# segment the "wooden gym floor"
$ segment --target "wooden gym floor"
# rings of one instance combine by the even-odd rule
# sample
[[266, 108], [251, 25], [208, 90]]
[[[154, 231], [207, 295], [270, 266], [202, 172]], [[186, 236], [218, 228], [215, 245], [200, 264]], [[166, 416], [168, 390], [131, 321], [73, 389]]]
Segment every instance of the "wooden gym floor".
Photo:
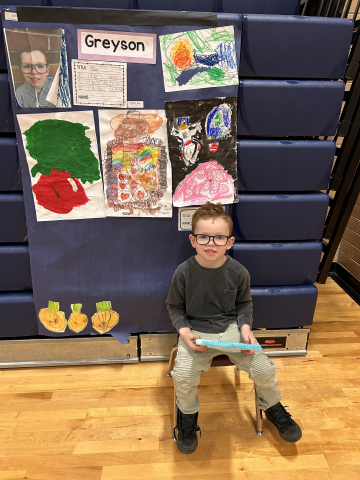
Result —
[[0, 480], [26, 479], [37, 480], [111, 480], [125, 479], [228, 480], [340, 480], [360, 478], [360, 308], [331, 279], [324, 285], [319, 285], [319, 298], [306, 357], [276, 358], [283, 402], [303, 428], [303, 439], [296, 444], [288, 444], [281, 440], [275, 428], [264, 419], [265, 436], [259, 437], [254, 432], [254, 398], [251, 381], [241, 372], [241, 386], [235, 385], [233, 367], [213, 368], [203, 376], [199, 392], [202, 405], [199, 421], [202, 432], [198, 450], [192, 455], [186, 456], [178, 452], [172, 438], [171, 418], [173, 397], [172, 380], [166, 377], [166, 362], [96, 366], [0, 370]]

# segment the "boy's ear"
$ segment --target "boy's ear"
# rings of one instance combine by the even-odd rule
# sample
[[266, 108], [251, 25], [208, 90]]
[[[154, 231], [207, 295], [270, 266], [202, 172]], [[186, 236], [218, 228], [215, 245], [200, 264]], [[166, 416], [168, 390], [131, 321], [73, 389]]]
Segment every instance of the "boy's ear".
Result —
[[195, 237], [191, 234], [190, 233], [189, 237], [191, 244], [193, 248], [196, 248], [196, 241]]
[[230, 250], [233, 245], [235, 241], [235, 237], [233, 236], [229, 238], [228, 241], [227, 246], [227, 250]]

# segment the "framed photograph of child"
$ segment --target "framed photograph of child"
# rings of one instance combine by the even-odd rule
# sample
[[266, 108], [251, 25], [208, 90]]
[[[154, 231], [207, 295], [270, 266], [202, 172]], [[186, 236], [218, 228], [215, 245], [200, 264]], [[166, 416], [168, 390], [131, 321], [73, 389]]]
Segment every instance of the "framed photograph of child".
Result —
[[42, 108], [71, 107], [68, 101], [62, 102], [59, 93], [59, 82], [63, 84], [64, 71], [67, 83], [67, 90], [69, 90], [67, 75], [67, 66], [63, 32], [61, 28], [54, 29], [5, 29], [6, 43], [11, 70], [11, 74], [17, 103], [22, 108]]

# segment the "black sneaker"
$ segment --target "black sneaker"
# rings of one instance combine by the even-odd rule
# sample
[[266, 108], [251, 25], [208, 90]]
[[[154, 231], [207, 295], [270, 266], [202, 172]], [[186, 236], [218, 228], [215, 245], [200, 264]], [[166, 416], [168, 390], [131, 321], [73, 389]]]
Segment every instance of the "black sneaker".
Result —
[[177, 410], [177, 425], [174, 429], [174, 439], [180, 452], [186, 454], [190, 454], [194, 452], [197, 448], [198, 444], [197, 431], [200, 431], [200, 435], [201, 437], [201, 432], [200, 428], [197, 424], [198, 412], [191, 414], [186, 414], [182, 413], [178, 408]]
[[269, 408], [264, 412], [268, 420], [275, 425], [279, 432], [281, 437], [286, 441], [292, 443], [296, 442], [301, 439], [302, 435], [302, 431], [299, 425], [291, 418], [291, 414], [287, 412], [283, 405], [280, 402], [275, 405]]

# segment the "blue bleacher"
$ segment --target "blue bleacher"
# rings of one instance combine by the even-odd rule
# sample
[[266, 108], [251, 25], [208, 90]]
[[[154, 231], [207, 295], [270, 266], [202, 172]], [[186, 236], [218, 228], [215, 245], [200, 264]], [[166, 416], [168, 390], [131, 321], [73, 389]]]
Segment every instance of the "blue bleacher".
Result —
[[1, 104], [0, 113], [0, 133], [6, 133], [11, 132], [11, 133], [15, 132], [14, 120], [11, 106], [11, 102], [10, 91], [8, 81], [8, 73], [0, 73], [0, 106]]
[[131, 8], [132, 4], [132, 0], [101, 0], [101, 2], [98, 0], [50, 0], [52, 6], [57, 7], [75, 7], [98, 8], [103, 8], [122, 9], [126, 9]]
[[238, 102], [238, 135], [257, 136], [330, 136], [335, 134], [336, 130], [345, 88], [344, 81], [308, 81], [286, 80], [240, 80]]
[[253, 14], [264, 14], [287, 15], [295, 15], [299, 13], [300, 5], [300, 0], [218, 0], [218, 11], [221, 12], [246, 14], [244, 13]]
[[7, 69], [6, 59], [4, 43], [4, 35], [2, 25], [0, 20], [0, 71], [6, 71]]
[[255, 140], [243, 139], [237, 141], [238, 169], [238, 191], [279, 191], [304, 191], [327, 190], [329, 183], [336, 146], [335, 141], [309, 140]]
[[22, 185], [20, 167], [15, 137], [0, 137], [0, 192], [9, 191], [17, 191], [22, 190]]
[[180, 5], [176, 0], [133, 0], [133, 8], [137, 8], [145, 10], [158, 10], [181, 11], [212, 12], [236, 13], [241, 14], [245, 13], [286, 15], [296, 14], [299, 12], [300, 0], [199, 0], [195, 2], [192, 0], [183, 0]]
[[304, 285], [302, 286], [252, 287], [251, 290], [253, 302], [253, 328], [267, 328], [271, 329], [280, 328], [293, 328], [311, 325], [313, 323], [313, 319], [316, 303], [318, 291], [315, 285]]
[[295, 285], [313, 284], [316, 281], [322, 248], [321, 242], [313, 241], [307, 242], [287, 242], [279, 243], [257, 242], [235, 242], [230, 252], [231, 256], [245, 266], [250, 273], [252, 286]]
[[28, 245], [0, 245], [0, 263], [1, 267], [0, 284], [0, 291], [10, 291], [31, 289], [30, 261], [29, 258], [29, 249]]
[[344, 77], [350, 43], [353, 32], [353, 20], [347, 19], [314, 17], [267, 15], [244, 15], [241, 52], [240, 77], [264, 77], [287, 78], [336, 79]]
[[23, 291], [25, 292], [10, 292], [4, 293], [0, 292], [0, 338], [20, 337], [38, 335], [38, 330], [37, 317], [35, 309], [34, 301], [32, 292]]
[[295, 241], [321, 239], [329, 200], [328, 194], [318, 193], [309, 193], [307, 194], [238, 194], [239, 202], [233, 206], [234, 235], [236, 240], [259, 241]]
[[194, 0], [182, 0], [180, 3], [175, 0], [134, 0], [134, 8], [138, 8], [141, 10], [158, 10], [181, 11], [211, 12], [216, 11], [217, 7], [217, 0], [197, 0], [195, 3]]
[[22, 193], [0, 193], [0, 243], [12, 243], [25, 242], [27, 239], [27, 232], [25, 216], [24, 198]]

